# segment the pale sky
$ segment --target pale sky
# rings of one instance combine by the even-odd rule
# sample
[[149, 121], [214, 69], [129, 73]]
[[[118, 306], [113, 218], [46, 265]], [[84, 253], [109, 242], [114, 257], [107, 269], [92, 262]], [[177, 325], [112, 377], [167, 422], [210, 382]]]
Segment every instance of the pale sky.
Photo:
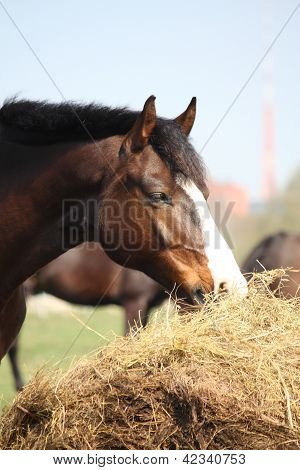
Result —
[[[267, 45], [263, 34], [264, 14], [264, 0], [184, 0], [143, 0], [87, 1], [72, 0], [44, 2], [36, 0], [2, 0], [5, 6], [63, 95], [68, 99], [86, 102], [94, 101], [108, 105], [127, 105], [134, 109], [141, 109], [146, 98], [155, 93], [158, 114], [167, 117], [174, 117], [184, 110], [192, 96], [197, 96], [198, 102], [197, 120], [192, 132], [193, 144], [200, 151], [226, 110], [263, 55]], [[258, 70], [202, 153], [210, 173], [217, 181], [233, 181], [248, 187], [253, 200], [258, 198], [260, 185], [262, 104], [263, 90], [263, 67]], [[300, 7], [285, 29], [272, 50], [278, 176], [281, 188], [300, 163]], [[61, 101], [62, 97], [0, 6], [0, 48], [1, 54], [0, 101], [17, 93], [23, 98]], [[272, 40], [297, 4], [297, 0], [273, 0]]]

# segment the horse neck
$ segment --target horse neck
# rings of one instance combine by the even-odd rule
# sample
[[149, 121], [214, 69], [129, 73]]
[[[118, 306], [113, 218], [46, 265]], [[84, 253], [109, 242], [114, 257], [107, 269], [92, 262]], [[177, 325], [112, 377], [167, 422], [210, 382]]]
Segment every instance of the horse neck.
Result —
[[[56, 211], [61, 209], [61, 201], [69, 197], [74, 198], [87, 196], [97, 189], [97, 193], [101, 193], [101, 184], [104, 177], [114, 172], [118, 162], [117, 155], [119, 137], [112, 137], [93, 143], [63, 143], [55, 145], [39, 146], [27, 146], [0, 142], [1, 157], [0, 162], [0, 210], [3, 211], [5, 206], [13, 206], [17, 212], [21, 212], [21, 208], [31, 209], [32, 217], [36, 216], [38, 220], [44, 219], [48, 220], [52, 213], [57, 216]], [[27, 209], [27, 217], [22, 222], [31, 226], [33, 222]]]
[[[4, 181], [5, 187], [0, 196], [0, 229], [0, 233], [5, 234], [0, 243], [0, 276], [6, 275], [6, 282], [2, 284], [0, 294], [18, 285], [38, 269], [65, 251], [66, 247], [62, 247], [61, 236], [62, 203], [66, 199], [78, 199], [83, 200], [89, 198], [91, 194], [96, 194], [101, 197], [103, 179], [113, 170], [117, 163], [117, 151], [120, 138], [112, 137], [96, 143], [69, 143], [40, 147], [14, 146], [10, 144], [8, 154], [13, 155], [13, 166], [7, 159], [7, 165], [0, 174]], [[10, 170], [15, 167], [19, 170], [17, 162], [22, 162], [21, 171], [17, 171], [14, 179]], [[5, 214], [14, 214], [14, 217], [6, 218]], [[82, 242], [78, 238], [78, 244]]]

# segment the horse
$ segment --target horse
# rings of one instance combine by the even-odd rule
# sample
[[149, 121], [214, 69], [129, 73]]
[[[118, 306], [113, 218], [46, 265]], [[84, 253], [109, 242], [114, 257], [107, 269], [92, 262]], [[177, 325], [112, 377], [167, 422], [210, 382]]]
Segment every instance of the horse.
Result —
[[300, 234], [289, 234], [285, 232], [279, 232], [265, 238], [259, 243], [255, 247], [250, 253], [241, 266], [242, 273], [260, 272], [280, 268], [293, 268], [295, 269], [287, 272], [287, 277], [281, 283], [280, 279], [276, 280], [271, 284], [271, 288], [277, 296], [281, 296], [285, 298], [300, 296]]
[[155, 97], [151, 94], [140, 113], [123, 108], [67, 103], [53, 104], [42, 102], [12, 99], [5, 102], [0, 110], [0, 252], [0, 359], [4, 356], [18, 334], [25, 318], [26, 308], [22, 283], [32, 274], [64, 252], [86, 241], [99, 242], [112, 260], [121, 265], [142, 271], [169, 290], [177, 286], [179, 296], [191, 304], [202, 303], [205, 293], [237, 290], [242, 295], [247, 295], [247, 284], [239, 269], [232, 252], [220, 234], [215, 244], [217, 229], [207, 207], [208, 192], [203, 162], [188, 139], [196, 114], [196, 98], [192, 99], [186, 110], [175, 119], [158, 118], [156, 114]]

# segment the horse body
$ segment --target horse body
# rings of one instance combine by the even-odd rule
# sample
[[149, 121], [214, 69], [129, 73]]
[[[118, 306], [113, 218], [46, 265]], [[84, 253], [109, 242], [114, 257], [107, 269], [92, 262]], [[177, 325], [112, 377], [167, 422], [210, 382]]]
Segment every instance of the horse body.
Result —
[[271, 287], [278, 295], [282, 295], [286, 298], [297, 296], [300, 296], [300, 272], [296, 272], [300, 269], [300, 235], [290, 234], [283, 232], [279, 232], [279, 233], [269, 236], [264, 239], [253, 249], [244, 262], [242, 266], [242, 272], [248, 273], [253, 272], [261, 272], [265, 270], [270, 270], [280, 268], [293, 268], [296, 270], [287, 272], [287, 278], [281, 283], [279, 291], [277, 290], [280, 280], [276, 280]]
[[[20, 285], [37, 270], [67, 250], [87, 241], [98, 241], [115, 262], [143, 272], [170, 290], [177, 284], [179, 295], [191, 302], [199, 301], [206, 292], [217, 291], [222, 283], [231, 287], [234, 283], [244, 296], [247, 291], [244, 280], [233, 261], [230, 279], [214, 277], [208, 265], [207, 246], [201, 226], [202, 212], [197, 209], [195, 199], [184, 189], [183, 181], [192, 180], [204, 197], [208, 196], [203, 166], [199, 157], [187, 139], [195, 118], [195, 99], [191, 102], [186, 111], [175, 120], [164, 120], [156, 117], [154, 97], [149, 97], [141, 114], [122, 109], [94, 108], [89, 106], [73, 109], [72, 105], [49, 105], [44, 103], [18, 102], [7, 103], [0, 110], [1, 139], [0, 150], [0, 359], [4, 355], [19, 331], [24, 319], [23, 308], [18, 308], [19, 314], [11, 312], [20, 302]], [[64, 201], [73, 199], [77, 214], [75, 223], [72, 216], [74, 207], [65, 209]], [[218, 258], [222, 264], [223, 250]], [[76, 239], [71, 235], [76, 228]]]

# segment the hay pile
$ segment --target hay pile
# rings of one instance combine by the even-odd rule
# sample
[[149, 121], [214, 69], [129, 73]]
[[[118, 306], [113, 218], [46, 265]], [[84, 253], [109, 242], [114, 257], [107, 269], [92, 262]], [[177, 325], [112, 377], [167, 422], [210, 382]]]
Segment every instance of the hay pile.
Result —
[[4, 414], [0, 422], [0, 448], [5, 449], [244, 449], [300, 449], [300, 314], [300, 299], [286, 300], [275, 298], [267, 287], [275, 276], [267, 273], [251, 280], [249, 298], [240, 302], [232, 298], [226, 298], [209, 305], [196, 315], [168, 316], [163, 320], [154, 319], [149, 327], [135, 336], [118, 339], [94, 357], [81, 360], [66, 374], [39, 372]]

